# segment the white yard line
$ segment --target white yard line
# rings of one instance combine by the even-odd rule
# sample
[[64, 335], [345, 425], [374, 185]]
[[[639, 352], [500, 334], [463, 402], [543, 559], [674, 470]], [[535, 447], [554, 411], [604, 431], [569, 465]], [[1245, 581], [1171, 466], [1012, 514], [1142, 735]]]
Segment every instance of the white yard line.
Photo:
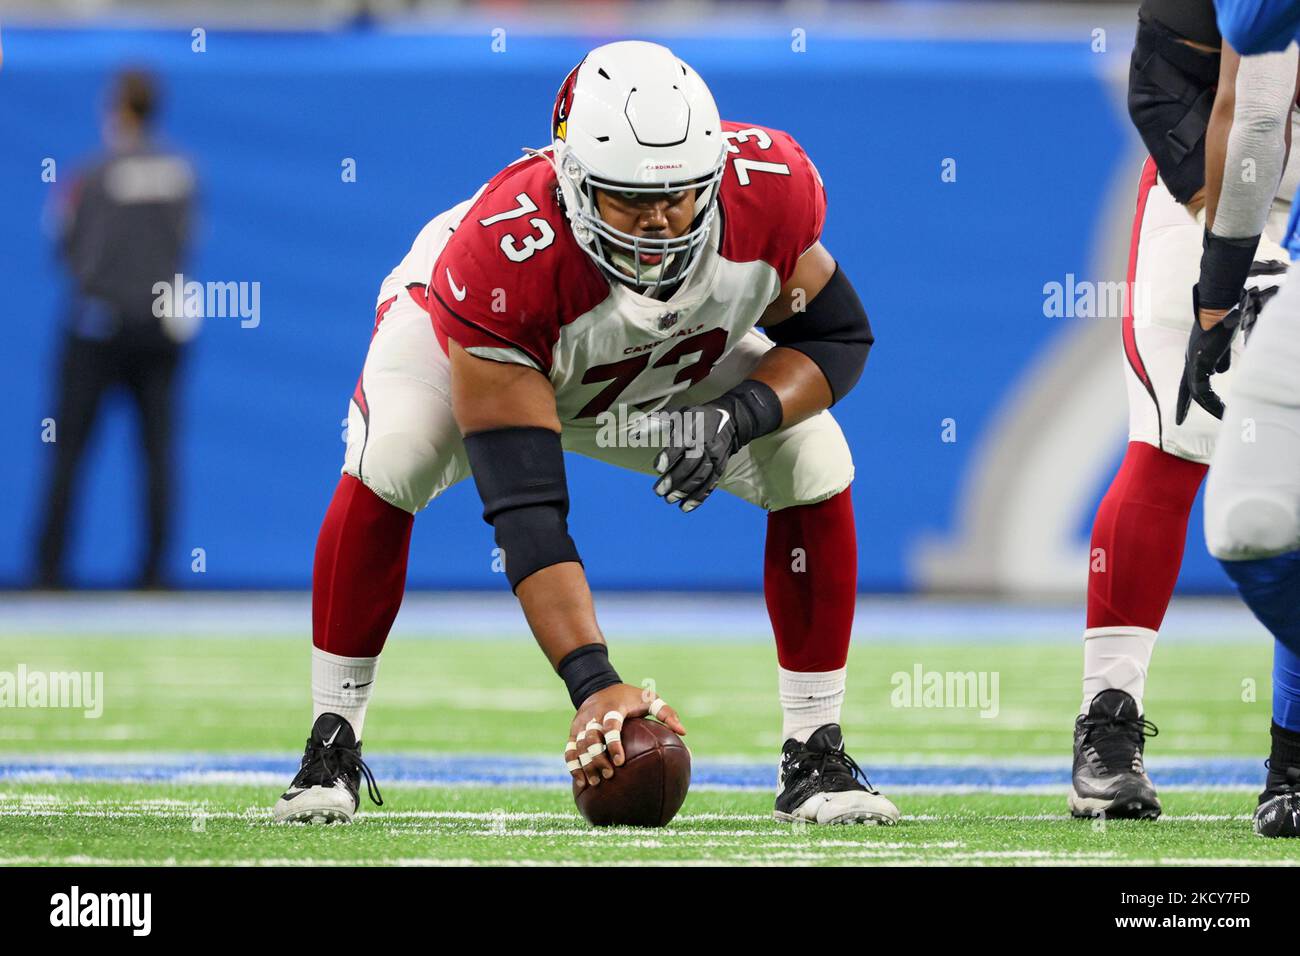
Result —
[[[270, 823], [271, 816], [268, 808], [252, 807], [239, 811], [206, 809], [202, 802], [164, 801], [144, 801], [138, 804], [110, 801], [61, 800], [42, 795], [32, 801], [20, 796], [18, 805], [0, 806], [0, 817], [36, 818], [66, 816], [112, 819], [177, 819], [242, 820], [251, 823]], [[530, 829], [506, 828], [506, 824], [536, 823], [548, 821], [577, 823], [578, 818], [574, 813], [543, 811], [492, 811], [371, 810], [358, 812], [356, 820], [380, 825], [413, 822], [482, 823], [501, 828], [480, 830], [483, 835], [552, 836], [577, 832], [597, 836], [624, 833], [628, 831], [578, 828]], [[935, 822], [976, 823], [988, 821], [1025, 822], [1072, 821], [1070, 814], [987, 814], [972, 812], [967, 814], [903, 814], [902, 822], [929, 823]], [[776, 823], [769, 814], [719, 813], [683, 813], [674, 820], [686, 824], [720, 822]], [[1155, 823], [1248, 821], [1251, 814], [1166, 814]], [[670, 836], [742, 836], [771, 835], [771, 830], [698, 831], [669, 829], [657, 832]], [[14, 796], [0, 792], [0, 801]]]

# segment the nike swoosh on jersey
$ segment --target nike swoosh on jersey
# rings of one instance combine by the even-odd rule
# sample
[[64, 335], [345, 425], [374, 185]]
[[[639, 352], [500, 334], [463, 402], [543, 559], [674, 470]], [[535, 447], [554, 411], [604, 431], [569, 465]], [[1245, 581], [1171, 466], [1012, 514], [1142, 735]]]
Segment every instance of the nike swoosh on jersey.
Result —
[[464, 301], [467, 293], [467, 287], [457, 287], [449, 268], [445, 270], [448, 282], [453, 295], [457, 301]]

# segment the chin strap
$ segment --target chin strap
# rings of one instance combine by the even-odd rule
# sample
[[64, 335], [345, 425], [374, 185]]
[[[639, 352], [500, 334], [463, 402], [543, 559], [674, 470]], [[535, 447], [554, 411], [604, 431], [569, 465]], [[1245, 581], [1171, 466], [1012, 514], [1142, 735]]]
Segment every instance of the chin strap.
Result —
[[[552, 146], [549, 153], [543, 148], [521, 147], [526, 156], [539, 156], [546, 160], [555, 173], [559, 202], [575, 238], [602, 271], [643, 295], [648, 295], [644, 290], [653, 288], [656, 293], [665, 289], [672, 290], [684, 282], [684, 277], [673, 275], [665, 279], [655, 278], [647, 282], [637, 282], [638, 262], [624, 250], [610, 251], [606, 256], [600, 238], [582, 218], [582, 205], [575, 186], [562, 171], [556, 147]], [[720, 204], [716, 200], [721, 183], [721, 177], [707, 187], [710, 197], [702, 211], [696, 213], [689, 230], [693, 232], [702, 226], [711, 209], [716, 212]], [[698, 248], [693, 247], [665, 254], [671, 258], [659, 264], [660, 275], [694, 249], [696, 260], [700, 257], [709, 241], [707, 234]], [[627, 264], [634, 274], [626, 275], [616, 266], [621, 262]]]
[[572, 192], [571, 186], [563, 175], [554, 155], [554, 146], [549, 153], [543, 148], [521, 147], [522, 151], [526, 156], [543, 158], [551, 167], [556, 177], [559, 204], [572, 228], [577, 228], [575, 211], [580, 206]]
[[[675, 280], [671, 278], [662, 281], [658, 278], [677, 261], [679, 253], [671, 253], [660, 263], [654, 268], [658, 270], [658, 274], [652, 275], [643, 274], [640, 278], [649, 280], [638, 283], [635, 276], [630, 274], [626, 276], [627, 284], [638, 289], [646, 289], [658, 283], [662, 286], [668, 284], [675, 284]], [[625, 265], [635, 270], [636, 264], [631, 255], [621, 250], [610, 252], [610, 259], [617, 265]]]

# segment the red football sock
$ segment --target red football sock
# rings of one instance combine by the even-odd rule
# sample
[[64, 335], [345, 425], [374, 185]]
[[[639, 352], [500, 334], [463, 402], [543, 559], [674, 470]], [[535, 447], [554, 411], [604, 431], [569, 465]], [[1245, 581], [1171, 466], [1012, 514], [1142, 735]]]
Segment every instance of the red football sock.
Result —
[[1208, 466], [1178, 458], [1144, 442], [1130, 442], [1125, 458], [1097, 511], [1092, 530], [1087, 608], [1087, 628], [1134, 626], [1158, 630], [1167, 609], [1181, 566], [1190, 511]]
[[856, 597], [857, 546], [850, 488], [820, 503], [787, 508], [769, 513], [766, 539], [764, 586], [766, 603], [776, 639], [779, 666], [791, 671], [818, 672], [837, 670], [846, 664]]
[[319, 649], [345, 657], [373, 657], [379, 655], [400, 606], [404, 592], [410, 539], [414, 516], [380, 499], [353, 476], [343, 475], [337, 487], [320, 530], [315, 555], [313, 579], [313, 643]]

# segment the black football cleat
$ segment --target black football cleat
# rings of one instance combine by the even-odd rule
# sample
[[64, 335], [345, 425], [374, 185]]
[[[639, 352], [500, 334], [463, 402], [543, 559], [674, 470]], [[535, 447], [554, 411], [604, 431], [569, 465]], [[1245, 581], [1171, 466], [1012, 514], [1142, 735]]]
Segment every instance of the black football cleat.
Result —
[[365, 777], [368, 795], [375, 805], [382, 806], [382, 798], [372, 773], [361, 757], [361, 747], [348, 720], [336, 714], [326, 713], [319, 716], [312, 729], [297, 775], [275, 805], [273, 815], [276, 822], [317, 823], [350, 823], [359, 805], [359, 788], [361, 777]]
[[791, 738], [783, 746], [779, 777], [781, 790], [776, 800], [774, 815], [777, 820], [821, 824], [841, 824], [856, 823], [890, 825], [897, 823], [900, 815], [894, 804], [873, 788], [856, 762], [845, 752], [841, 730], [838, 724], [827, 724], [816, 730], [805, 744]]
[[1155, 820], [1162, 810], [1154, 785], [1144, 770], [1143, 756], [1145, 737], [1158, 735], [1158, 729], [1138, 713], [1137, 704], [1131, 695], [1121, 690], [1107, 689], [1094, 698], [1086, 715], [1080, 715], [1075, 722], [1073, 771], [1069, 807], [1074, 817], [1096, 817]]
[[1260, 796], [1253, 823], [1255, 834], [1266, 837], [1300, 837], [1300, 767], [1291, 766], [1282, 771], [1274, 769], [1270, 761], [1267, 765], [1268, 771], [1265, 790]]

